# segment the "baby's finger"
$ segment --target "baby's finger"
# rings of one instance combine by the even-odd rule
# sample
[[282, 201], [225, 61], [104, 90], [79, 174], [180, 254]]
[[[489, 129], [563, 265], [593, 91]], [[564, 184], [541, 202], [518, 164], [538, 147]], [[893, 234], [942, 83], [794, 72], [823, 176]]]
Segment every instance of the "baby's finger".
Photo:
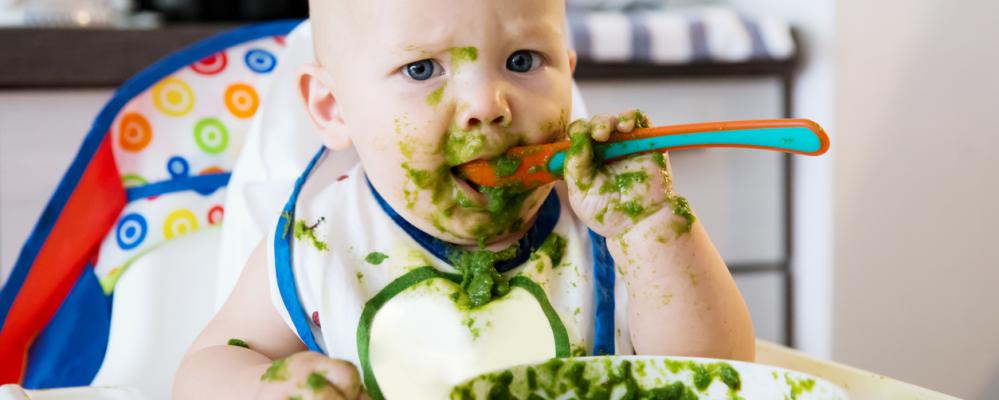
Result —
[[649, 126], [649, 119], [644, 113], [636, 109], [632, 109], [621, 113], [618, 119], [618, 122], [616, 127], [619, 132], [625, 133], [630, 132], [636, 128], [645, 128]]
[[362, 392], [361, 379], [357, 369], [354, 365], [344, 360], [332, 359], [326, 359], [321, 365], [317, 366], [315, 371], [323, 376], [331, 386], [347, 400], [354, 400], [359, 398]]
[[568, 129], [571, 144], [569, 149], [566, 153], [565, 174], [566, 180], [581, 190], [585, 190], [591, 186], [596, 170], [596, 165], [594, 165], [594, 157], [592, 140], [591, 136], [593, 126], [588, 122], [584, 120], [577, 120], [570, 125]]
[[609, 139], [610, 134], [614, 131], [618, 122], [616, 117], [604, 115], [599, 115], [592, 118], [593, 129], [591, 134], [593, 139], [599, 142], [603, 142]]

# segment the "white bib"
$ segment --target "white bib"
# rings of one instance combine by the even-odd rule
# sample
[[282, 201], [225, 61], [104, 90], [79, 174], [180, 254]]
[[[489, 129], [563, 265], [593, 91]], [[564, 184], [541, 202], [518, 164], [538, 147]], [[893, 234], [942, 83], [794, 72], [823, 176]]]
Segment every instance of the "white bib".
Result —
[[[558, 266], [543, 252], [502, 274], [511, 280], [511, 292], [473, 311], [460, 306], [450, 297], [458, 288], [456, 270], [414, 239], [411, 225], [408, 231], [389, 216], [372, 191], [359, 164], [343, 176], [324, 168], [325, 155], [320, 155], [298, 189], [293, 208], [287, 208], [278, 229], [270, 234], [270, 248], [272, 299], [278, 311], [309, 347], [335, 358], [348, 360], [360, 367], [369, 390], [374, 382], [385, 399], [446, 399], [452, 385], [484, 372], [559, 356], [590, 355], [594, 344], [597, 295], [594, 280], [594, 250], [586, 227], [572, 215], [563, 187], [557, 187], [558, 207], [542, 207], [542, 212], [558, 213], [552, 234], [563, 236], [566, 246]], [[620, 278], [610, 285], [612, 314], [602, 314], [606, 340], [606, 324], [613, 326], [613, 346], [618, 354], [632, 353], [625, 321], [626, 297]], [[413, 285], [414, 276], [425, 278]]]

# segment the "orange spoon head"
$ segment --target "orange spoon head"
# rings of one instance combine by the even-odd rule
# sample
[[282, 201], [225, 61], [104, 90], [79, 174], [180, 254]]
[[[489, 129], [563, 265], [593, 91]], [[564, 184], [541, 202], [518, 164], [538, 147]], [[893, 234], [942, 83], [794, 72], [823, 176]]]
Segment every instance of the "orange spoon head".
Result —
[[457, 166], [459, 170], [469, 182], [482, 186], [488, 186], [492, 187], [515, 183], [519, 183], [528, 188], [534, 188], [560, 179], [560, 177], [551, 173], [546, 166], [552, 155], [569, 147], [569, 141], [561, 141], [547, 144], [513, 147], [504, 154], [507, 158], [519, 160], [519, 164], [512, 174], [501, 176], [500, 172], [492, 162], [487, 160], [477, 160]]

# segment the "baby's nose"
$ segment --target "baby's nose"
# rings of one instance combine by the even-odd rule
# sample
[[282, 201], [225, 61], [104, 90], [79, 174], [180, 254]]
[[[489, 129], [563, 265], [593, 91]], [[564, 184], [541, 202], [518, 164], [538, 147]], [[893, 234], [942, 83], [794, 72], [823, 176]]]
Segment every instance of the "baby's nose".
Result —
[[492, 84], [475, 91], [467, 98], [465, 107], [459, 107], [458, 123], [465, 129], [470, 129], [476, 127], [485, 127], [491, 125], [498, 127], [508, 126], [512, 121], [512, 117], [510, 107], [501, 85]]

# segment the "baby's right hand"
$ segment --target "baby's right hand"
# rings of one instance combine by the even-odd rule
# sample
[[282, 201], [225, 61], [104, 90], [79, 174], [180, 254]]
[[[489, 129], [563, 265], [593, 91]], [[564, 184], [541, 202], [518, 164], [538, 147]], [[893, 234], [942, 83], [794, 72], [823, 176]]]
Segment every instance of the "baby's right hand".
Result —
[[350, 362], [330, 358], [314, 352], [304, 351], [283, 359], [275, 360], [260, 378], [261, 383], [257, 391], [257, 399], [304, 400], [312, 399], [333, 400], [348, 400], [369, 399], [361, 386], [361, 381], [358, 371]]

